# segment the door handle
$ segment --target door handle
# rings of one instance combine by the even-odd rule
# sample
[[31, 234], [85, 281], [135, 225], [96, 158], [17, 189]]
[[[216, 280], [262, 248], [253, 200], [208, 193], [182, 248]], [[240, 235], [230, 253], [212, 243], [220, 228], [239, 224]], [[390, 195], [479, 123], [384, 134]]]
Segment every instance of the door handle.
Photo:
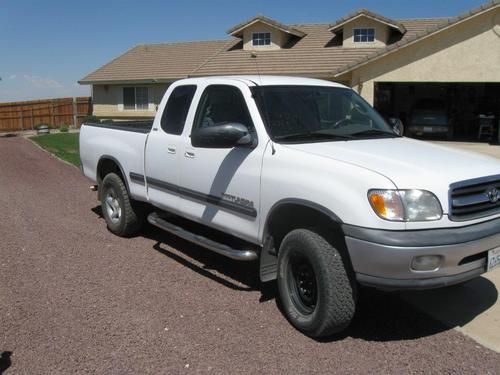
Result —
[[177, 153], [176, 152], [176, 149], [173, 147], [168, 147], [167, 149], [168, 153], [173, 154]]
[[185, 157], [192, 158], [196, 157], [195, 156], [194, 152], [192, 152], [186, 151], [185, 153]]

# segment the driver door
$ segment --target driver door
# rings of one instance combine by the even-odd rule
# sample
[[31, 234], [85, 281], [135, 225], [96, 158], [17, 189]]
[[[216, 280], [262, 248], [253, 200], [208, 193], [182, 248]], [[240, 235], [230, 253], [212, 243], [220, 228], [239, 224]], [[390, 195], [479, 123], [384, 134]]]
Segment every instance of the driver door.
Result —
[[258, 236], [259, 222], [258, 218], [260, 197], [260, 176], [264, 145], [258, 145], [257, 136], [247, 104], [247, 100], [253, 100], [250, 91], [246, 85], [215, 84], [206, 86], [199, 100], [191, 131], [192, 133], [201, 128], [230, 123], [237, 123], [245, 125], [255, 139], [257, 147], [208, 148], [194, 147], [188, 134], [184, 139], [184, 151], [181, 157], [181, 211], [189, 218], [215, 228], [230, 228], [234, 234], [255, 242]]

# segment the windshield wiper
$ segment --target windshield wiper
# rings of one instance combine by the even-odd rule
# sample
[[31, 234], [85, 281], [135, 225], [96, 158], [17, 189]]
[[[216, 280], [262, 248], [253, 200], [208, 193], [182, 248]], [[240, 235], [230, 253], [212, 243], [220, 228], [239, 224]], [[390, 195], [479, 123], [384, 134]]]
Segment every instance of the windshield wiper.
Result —
[[395, 133], [389, 132], [383, 130], [375, 129], [369, 129], [350, 134], [350, 136], [354, 137], [361, 136], [380, 135], [388, 136], [393, 137], [401, 137]]
[[278, 136], [274, 137], [275, 140], [280, 141], [293, 141], [298, 140], [319, 139], [342, 140], [354, 138], [350, 135], [342, 135], [329, 133], [319, 132], [308, 132], [304, 133], [296, 133]]

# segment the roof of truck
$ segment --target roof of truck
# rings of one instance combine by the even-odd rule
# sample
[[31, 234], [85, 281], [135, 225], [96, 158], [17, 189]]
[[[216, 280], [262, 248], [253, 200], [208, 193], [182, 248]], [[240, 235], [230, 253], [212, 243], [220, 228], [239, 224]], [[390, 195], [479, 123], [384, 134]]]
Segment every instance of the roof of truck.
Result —
[[310, 78], [289, 76], [273, 75], [227, 75], [225, 76], [215, 76], [192, 78], [183, 79], [177, 82], [177, 84], [186, 83], [214, 82], [224, 80], [230, 80], [243, 82], [249, 86], [263, 86], [286, 85], [294, 86], [295, 85], [323, 86], [340, 87], [347, 87], [343, 85], [335, 82], [325, 80]]

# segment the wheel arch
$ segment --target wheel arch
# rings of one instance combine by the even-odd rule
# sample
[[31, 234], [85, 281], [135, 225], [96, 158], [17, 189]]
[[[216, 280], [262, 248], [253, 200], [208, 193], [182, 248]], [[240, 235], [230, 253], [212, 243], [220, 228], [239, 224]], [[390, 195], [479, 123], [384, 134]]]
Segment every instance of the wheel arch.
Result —
[[260, 276], [262, 281], [270, 281], [276, 279], [277, 263], [277, 257], [280, 245], [285, 235], [295, 229], [304, 228], [314, 228], [320, 231], [320, 234], [337, 246], [338, 250], [346, 254], [349, 264], [350, 260], [345, 242], [341, 218], [329, 209], [314, 202], [306, 200], [294, 198], [287, 198], [279, 201], [272, 206], [266, 218], [262, 235], [263, 249], [261, 254], [260, 269]]
[[117, 159], [112, 156], [108, 155], [102, 155], [99, 160], [97, 164], [96, 173], [96, 179], [98, 186], [98, 195], [100, 198], [100, 191], [102, 184], [102, 182], [105, 176], [110, 173], [115, 173], [121, 177], [126, 187], [127, 190], [130, 194], [129, 183], [123, 168], [121, 164]]

